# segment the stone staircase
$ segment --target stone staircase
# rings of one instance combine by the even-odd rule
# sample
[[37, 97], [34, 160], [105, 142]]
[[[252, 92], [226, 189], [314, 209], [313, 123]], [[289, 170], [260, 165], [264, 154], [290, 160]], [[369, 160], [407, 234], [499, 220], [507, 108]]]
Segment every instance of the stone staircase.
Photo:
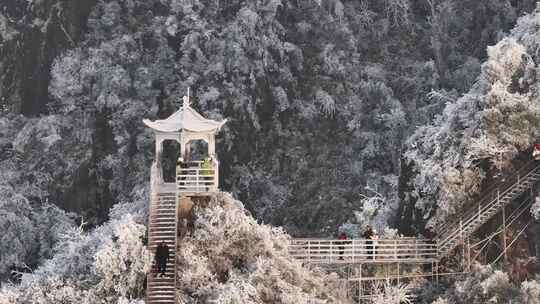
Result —
[[157, 265], [153, 262], [152, 270], [149, 274], [147, 280], [147, 304], [176, 304], [175, 280], [176, 272], [176, 233], [177, 229], [176, 214], [176, 193], [172, 192], [168, 193], [153, 193], [150, 210], [149, 233], [148, 242], [150, 251], [155, 254], [156, 249], [159, 243], [163, 242], [169, 246], [169, 261], [167, 262], [166, 277], [156, 276], [157, 271]]
[[437, 229], [439, 237], [438, 242], [439, 257], [441, 258], [448, 255], [459, 245], [473, 233], [505, 207], [535, 185], [540, 181], [540, 161], [531, 161], [503, 181], [495, 184], [483, 195], [481, 200], [465, 212], [457, 219]]

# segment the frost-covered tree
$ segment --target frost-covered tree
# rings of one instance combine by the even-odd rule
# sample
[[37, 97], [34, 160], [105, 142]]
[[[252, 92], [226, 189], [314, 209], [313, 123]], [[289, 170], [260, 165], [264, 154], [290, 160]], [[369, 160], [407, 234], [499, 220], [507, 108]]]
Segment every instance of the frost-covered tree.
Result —
[[[247, 303], [345, 303], [347, 299], [338, 299], [334, 293], [339, 282], [337, 276], [317, 270], [309, 270], [289, 255], [287, 248], [289, 236], [281, 229], [259, 224], [246, 211], [241, 203], [235, 200], [228, 194], [221, 193], [211, 201], [208, 208], [198, 208], [195, 213], [197, 218], [193, 235], [184, 238], [178, 245], [177, 264], [177, 288], [179, 303], [198, 303], [205, 302], [228, 303], [236, 301]], [[126, 208], [118, 208], [111, 215], [110, 221], [90, 232], [84, 232], [80, 227], [66, 230], [57, 246], [57, 254], [31, 273], [24, 274], [19, 285], [4, 284], [0, 292], [0, 303], [41, 303], [78, 302], [86, 304], [99, 302], [114, 303], [138, 303], [144, 297], [146, 276], [150, 269], [152, 256], [142, 241], [146, 228], [139, 223], [143, 219], [136, 213], [127, 213], [118, 218], [117, 213]]]
[[[132, 200], [148, 179], [153, 139], [140, 122], [141, 117], [162, 118], [178, 107], [180, 98], [190, 86], [194, 95], [194, 107], [213, 118], [229, 117], [230, 121], [219, 144], [224, 188], [249, 203], [248, 207], [260, 220], [286, 226], [291, 231], [329, 233], [351, 218], [352, 211], [361, 209], [360, 193], [365, 193], [367, 185], [376, 186], [384, 197], [395, 198], [401, 146], [414, 129], [440, 112], [444, 102], [426, 97], [430, 91], [444, 89], [455, 94], [467, 91], [480, 70], [480, 61], [485, 58], [485, 45], [498, 41], [497, 33], [510, 27], [522, 12], [530, 11], [534, 1], [433, 1], [434, 14], [427, 2], [397, 0], [327, 1], [92, 1], [76, 6], [66, 0], [2, 3], [0, 58], [2, 107], [9, 109], [2, 114], [9, 128], [6, 143], [19, 159], [8, 157], [19, 173], [10, 183], [19, 186], [35, 179], [31, 195], [50, 199], [65, 209], [80, 212], [93, 226], [107, 218], [107, 210], [117, 201]], [[324, 176], [325, 180], [309, 181], [307, 176]], [[41, 64], [33, 64], [32, 56], [38, 57]], [[18, 112], [35, 118], [19, 117]]]
[[5, 284], [0, 291], [0, 302], [5, 303], [89, 303], [94, 303], [102, 301], [109, 303], [139, 303], [127, 300], [143, 299], [144, 295], [146, 275], [150, 268], [151, 262], [151, 256], [143, 242], [146, 227], [136, 222], [137, 217], [126, 214], [120, 219], [114, 219], [102, 226], [89, 233], [85, 232], [80, 228], [72, 228], [63, 232], [62, 237], [56, 247], [56, 254], [33, 272], [22, 275], [20, 284], [16, 285]]
[[534, 204], [531, 207], [531, 212], [534, 218], [538, 220], [540, 220], [540, 199], [537, 197]]
[[[474, 271], [470, 275], [463, 279], [457, 279], [452, 286], [445, 287], [444, 291], [440, 288], [437, 290], [438, 294], [435, 300], [429, 302], [425, 302], [424, 294], [419, 296], [420, 303], [443, 304], [463, 304], [467, 303], [471, 304], [492, 303], [519, 303], [528, 304], [537, 303], [538, 299], [537, 295], [539, 291], [537, 281], [525, 281], [520, 284], [512, 283], [507, 273], [499, 270], [495, 270], [488, 266], [484, 266], [476, 265]], [[443, 295], [440, 295], [442, 290]]]
[[[527, 46], [514, 38], [506, 38], [488, 50], [489, 59], [483, 65], [478, 81], [468, 94], [447, 105], [442, 115], [435, 120], [432, 125], [420, 128], [409, 140], [409, 148], [405, 155], [409, 162], [413, 163], [417, 173], [413, 182], [415, 188], [412, 195], [417, 199], [416, 207], [424, 211], [426, 216], [437, 212], [438, 216], [432, 219], [432, 223], [460, 210], [462, 206], [469, 202], [480, 192], [482, 181], [487, 173], [508, 168], [512, 159], [521, 151], [527, 150], [539, 135], [537, 130], [540, 126], [540, 108], [536, 102], [537, 94], [534, 89], [516, 90], [515, 85], [516, 77], [524, 82], [529, 81], [524, 71], [535, 68], [535, 64], [527, 53]], [[491, 164], [487, 167], [480, 164]]]
[[336, 276], [308, 270], [290, 256], [287, 249], [289, 236], [281, 229], [259, 224], [248, 214], [241, 203], [235, 200], [228, 194], [223, 193], [211, 200], [209, 208], [197, 208], [194, 234], [183, 239], [178, 245], [178, 272], [177, 285], [180, 303], [197, 303], [201, 302], [230, 303], [310, 303], [340, 303], [331, 287], [339, 283]]
[[39, 205], [30, 203], [26, 197], [7, 185], [0, 185], [0, 225], [2, 232], [0, 246], [0, 281], [18, 277], [11, 272], [26, 272], [53, 256], [56, 251], [55, 249], [63, 233], [74, 226], [73, 215], [68, 215], [57, 207], [47, 203]]
[[385, 283], [382, 283], [375, 286], [375, 292], [372, 299], [371, 298], [371, 303], [376, 304], [411, 304], [413, 300], [410, 293], [411, 289], [409, 285], [403, 284], [393, 284], [387, 280]]

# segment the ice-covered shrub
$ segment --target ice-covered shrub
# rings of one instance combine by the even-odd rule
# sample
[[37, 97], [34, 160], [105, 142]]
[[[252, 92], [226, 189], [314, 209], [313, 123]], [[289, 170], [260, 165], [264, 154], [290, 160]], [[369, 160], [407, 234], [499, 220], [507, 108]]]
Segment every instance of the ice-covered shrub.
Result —
[[10, 277], [10, 271], [20, 269], [26, 271], [30, 268], [33, 268], [45, 260], [52, 257], [55, 252], [54, 248], [57, 244], [63, 232], [73, 227], [74, 223], [72, 215], [67, 214], [56, 206], [47, 203], [39, 204], [31, 204], [27, 198], [9, 186], [0, 184], [0, 227], [2, 227], [2, 233], [0, 237], [0, 280], [5, 280]]
[[[417, 173], [412, 182], [413, 186], [412, 196], [417, 199], [416, 207], [423, 210], [426, 216], [433, 214], [433, 210], [437, 207], [437, 217], [432, 218], [430, 224], [434, 224], [447, 216], [456, 212], [480, 192], [482, 182], [486, 175], [486, 170], [500, 170], [508, 168], [511, 160], [520, 152], [526, 151], [540, 135], [540, 107], [535, 97], [535, 93], [519, 85], [516, 81], [537, 81], [526, 72], [535, 68], [527, 51], [529, 47], [525, 41], [510, 37], [488, 48], [488, 58], [482, 67], [482, 72], [470, 92], [454, 102], [448, 103], [442, 114], [436, 118], [431, 125], [419, 128], [409, 141], [409, 147], [405, 154], [406, 160], [414, 165]], [[491, 164], [490, 168], [479, 166], [482, 162]]]
[[29, 303], [49, 304], [54, 303], [77, 303], [88, 304], [101, 302], [112, 303], [119, 301], [124, 304], [127, 299], [139, 299], [143, 297], [145, 288], [144, 281], [150, 266], [150, 256], [143, 242], [145, 227], [135, 222], [130, 214], [126, 214], [120, 219], [114, 219], [89, 233], [85, 232], [79, 228], [72, 228], [64, 232], [57, 246], [55, 256], [46, 262], [32, 273], [24, 274], [19, 285], [5, 284], [0, 291], [0, 300], [4, 300], [8, 303], [24, 304]]
[[411, 289], [409, 285], [403, 284], [393, 284], [389, 281], [378, 285], [375, 288], [376, 291], [372, 300], [371, 299], [372, 304], [412, 304]]
[[521, 285], [521, 293], [525, 304], [540, 304], [540, 283], [539, 283], [535, 281], [524, 281]]
[[537, 197], [534, 204], [531, 207], [531, 212], [535, 219], [540, 220], [540, 197]]
[[210, 207], [197, 209], [194, 236], [184, 238], [179, 244], [177, 289], [180, 296], [180, 303], [197, 303], [201, 301], [221, 303], [338, 303], [327, 284], [337, 283], [336, 278], [322, 273], [309, 271], [289, 255], [287, 247], [289, 237], [281, 229], [259, 224], [247, 214], [242, 204], [227, 194], [221, 194], [210, 202]]
[[474, 304], [497, 303], [512, 303], [535, 304], [539, 303], [540, 284], [535, 281], [523, 282], [520, 289], [519, 285], [512, 283], [507, 273], [499, 270], [495, 270], [489, 266], [485, 266], [475, 265], [473, 271], [463, 279], [457, 281], [441, 295], [438, 298], [433, 304]]

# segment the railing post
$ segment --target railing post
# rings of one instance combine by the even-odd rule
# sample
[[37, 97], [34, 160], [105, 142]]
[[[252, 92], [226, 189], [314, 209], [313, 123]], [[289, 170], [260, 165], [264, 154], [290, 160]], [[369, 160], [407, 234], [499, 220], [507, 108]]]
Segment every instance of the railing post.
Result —
[[214, 190], [217, 191], [219, 186], [219, 162], [216, 161], [214, 173]]
[[197, 192], [200, 192], [201, 191], [200, 186], [200, 173], [201, 173], [200, 169], [197, 169], [196, 174], [196, 183], [197, 187], [196, 185]]
[[462, 243], [463, 241], [463, 222], [461, 216], [460, 219], [460, 229], [459, 227], [460, 231], [460, 236]]
[[397, 261], [398, 257], [397, 252], [398, 250], [397, 245], [397, 241], [398, 240], [394, 239], [394, 256]]
[[414, 240], [415, 254], [415, 259], [419, 260], [417, 259], [419, 259], [418, 254], [418, 243], [417, 239]]
[[307, 253], [307, 258], [309, 264], [310, 262], [311, 252], [311, 248], [310, 243], [311, 243], [308, 239], [308, 245], [307, 250], [308, 248]]

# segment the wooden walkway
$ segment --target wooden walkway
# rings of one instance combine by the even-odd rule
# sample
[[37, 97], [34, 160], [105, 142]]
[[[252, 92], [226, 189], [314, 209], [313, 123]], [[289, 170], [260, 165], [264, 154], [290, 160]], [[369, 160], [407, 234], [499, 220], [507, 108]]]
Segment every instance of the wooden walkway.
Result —
[[394, 239], [383, 239], [375, 240], [359, 239], [343, 240], [321, 239], [293, 239], [289, 245], [289, 252], [295, 258], [304, 262], [314, 264], [324, 264], [328, 263], [341, 264], [368, 263], [394, 263], [398, 262], [414, 264], [421, 263], [430, 263], [438, 260], [438, 251], [436, 243], [430, 240], [411, 238], [398, 238]]

